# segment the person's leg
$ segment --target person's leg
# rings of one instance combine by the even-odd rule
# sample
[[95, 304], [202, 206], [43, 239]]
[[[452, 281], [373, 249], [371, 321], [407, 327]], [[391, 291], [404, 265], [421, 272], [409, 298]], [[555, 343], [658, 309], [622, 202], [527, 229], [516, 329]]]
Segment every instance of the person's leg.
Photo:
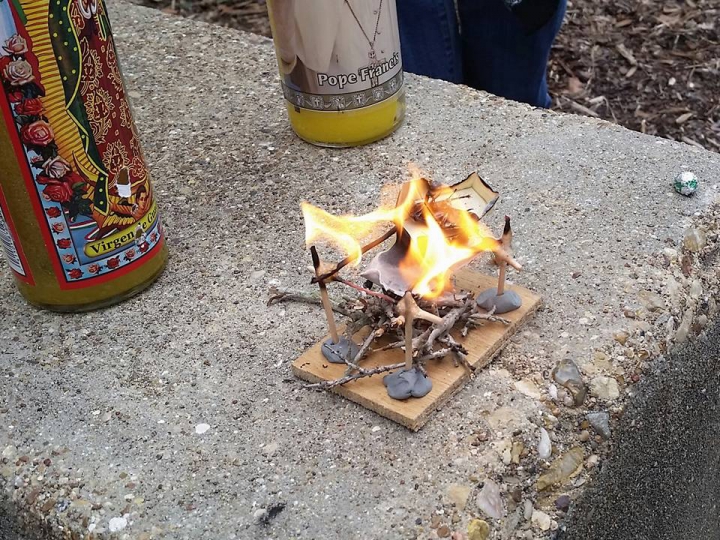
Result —
[[462, 60], [458, 26], [455, 8], [453, 0], [397, 0], [397, 6], [401, 43], [403, 67], [405, 71], [457, 83], [462, 82]]
[[[566, 7], [566, 0], [561, 0], [555, 14], [537, 30], [527, 33], [527, 21], [522, 21], [507, 8], [503, 0], [458, 0], [462, 32], [463, 64], [465, 84], [511, 99], [542, 107], [548, 107], [552, 104], [547, 89], [546, 73], [551, 46], [562, 24]], [[530, 2], [541, 0], [524, 0]]]

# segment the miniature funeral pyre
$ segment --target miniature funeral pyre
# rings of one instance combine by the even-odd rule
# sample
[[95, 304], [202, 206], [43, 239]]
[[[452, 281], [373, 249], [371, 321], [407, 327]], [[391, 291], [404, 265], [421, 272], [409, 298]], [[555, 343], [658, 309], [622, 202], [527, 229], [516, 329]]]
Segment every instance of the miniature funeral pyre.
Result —
[[[384, 377], [389, 397], [396, 399], [425, 396], [432, 390], [432, 383], [425, 368], [426, 363], [451, 355], [454, 361], [470, 369], [464, 346], [454, 336], [465, 336], [470, 329], [482, 326], [487, 321], [509, 323], [498, 315], [520, 308], [521, 300], [516, 293], [505, 288], [505, 275], [508, 264], [519, 271], [522, 267], [512, 258], [510, 218], [506, 216], [503, 234], [496, 239], [480, 220], [493, 207], [500, 196], [474, 172], [465, 180], [452, 186], [440, 185], [421, 178], [403, 184], [395, 206], [360, 216], [333, 216], [307, 203], [302, 205], [306, 228], [306, 241], [311, 250], [314, 276], [311, 281], [319, 286], [321, 302], [325, 310], [330, 337], [322, 343], [321, 352], [328, 362], [347, 365], [342, 378], [309, 386], [327, 389], [376, 374], [392, 372]], [[471, 292], [455, 290], [452, 277], [454, 272], [483, 252], [492, 252], [499, 271], [498, 285], [475, 297]], [[376, 255], [359, 275], [367, 281], [361, 286], [340, 276], [340, 271], [347, 266], [359, 264], [363, 254], [393, 238], [394, 242], [388, 249]], [[405, 362], [365, 369], [362, 362], [376, 351], [405, 348]], [[332, 306], [326, 287], [334, 282], [348, 286], [359, 293], [344, 306]], [[324, 241], [347, 252], [347, 257], [335, 265], [322, 261], [314, 245], [314, 241]], [[287, 291], [277, 291], [269, 303], [285, 300], [313, 301], [309, 296]], [[346, 314], [350, 319], [341, 336], [335, 323], [333, 310]], [[364, 245], [358, 240], [376, 230], [379, 225], [387, 229], [376, 239]]]

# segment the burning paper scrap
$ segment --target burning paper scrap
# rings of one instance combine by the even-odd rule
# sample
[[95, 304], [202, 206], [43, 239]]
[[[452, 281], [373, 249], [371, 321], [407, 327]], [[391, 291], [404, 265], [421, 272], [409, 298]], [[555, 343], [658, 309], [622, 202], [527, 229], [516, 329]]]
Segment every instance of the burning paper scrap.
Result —
[[398, 201], [398, 207], [413, 189], [422, 196], [418, 207], [404, 219], [402, 228], [398, 228], [395, 244], [388, 250], [375, 256], [361, 275], [370, 281], [399, 296], [408, 291], [430, 298], [439, 296], [451, 287], [450, 278], [453, 273], [481, 252], [493, 250], [499, 245], [480, 220], [497, 202], [499, 195], [474, 172], [466, 180], [451, 186], [434, 186], [424, 179], [412, 181], [421, 185], [402, 189]]
[[393, 225], [390, 234], [394, 233], [397, 241], [391, 248], [375, 257], [361, 275], [386, 290], [400, 296], [409, 291], [428, 298], [438, 297], [449, 288], [452, 273], [480, 253], [486, 251], [502, 252], [502, 246], [480, 220], [495, 204], [500, 196], [474, 172], [466, 180], [451, 186], [434, 184], [423, 178], [417, 178], [402, 185], [395, 207], [385, 207], [361, 216], [334, 216], [307, 203], [301, 204], [306, 226], [306, 241], [309, 246], [316, 239], [323, 238], [344, 251], [351, 264], [358, 264], [364, 251], [359, 240], [384, 223]]

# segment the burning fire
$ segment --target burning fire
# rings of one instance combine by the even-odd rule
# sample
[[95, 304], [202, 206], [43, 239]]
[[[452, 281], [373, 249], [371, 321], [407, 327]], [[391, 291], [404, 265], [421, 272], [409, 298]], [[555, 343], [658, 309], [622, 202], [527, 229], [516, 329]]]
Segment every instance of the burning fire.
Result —
[[343, 251], [355, 266], [359, 264], [362, 256], [362, 247], [360, 241], [384, 223], [394, 225], [399, 240], [406, 232], [409, 239], [409, 246], [398, 266], [399, 271], [414, 293], [427, 298], [435, 298], [450, 288], [450, 279], [453, 271], [469, 261], [481, 252], [488, 251], [502, 252], [502, 247], [475, 215], [464, 209], [454, 189], [448, 186], [431, 186], [426, 179], [416, 178], [402, 186], [397, 205], [393, 207], [382, 207], [370, 213], [359, 216], [334, 216], [306, 202], [301, 204], [306, 230], [306, 244], [309, 246], [318, 240], [324, 240]]

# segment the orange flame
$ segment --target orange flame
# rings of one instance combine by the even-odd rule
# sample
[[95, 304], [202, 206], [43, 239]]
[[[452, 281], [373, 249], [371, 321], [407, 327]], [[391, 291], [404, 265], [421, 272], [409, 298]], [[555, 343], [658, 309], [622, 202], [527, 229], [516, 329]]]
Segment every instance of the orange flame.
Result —
[[417, 178], [403, 185], [397, 206], [391, 208], [385, 207], [361, 216], [334, 216], [306, 202], [301, 203], [306, 229], [306, 242], [308, 246], [317, 240], [324, 239], [351, 257], [355, 265], [359, 264], [362, 254], [362, 247], [359, 240], [367, 235], [381, 223], [393, 223], [399, 232], [406, 230], [411, 240], [406, 254], [398, 267], [403, 277], [411, 285], [413, 292], [427, 298], [435, 298], [450, 288], [450, 279], [453, 271], [469, 261], [481, 252], [499, 249], [499, 243], [473, 214], [452, 205], [453, 189], [447, 186], [429, 188], [427, 181]]
[[422, 183], [416, 181], [412, 181], [406, 195], [393, 207], [382, 207], [368, 214], [357, 216], [350, 215], [340, 216], [335, 216], [306, 202], [301, 202], [301, 208], [305, 224], [305, 242], [308, 247], [318, 239], [323, 239], [336, 247], [352, 258], [352, 265], [358, 265], [362, 256], [362, 247], [359, 240], [366, 237], [382, 223], [392, 223], [401, 231], [415, 201], [423, 197], [417, 190]]
[[421, 208], [422, 222], [408, 225], [411, 241], [407, 256], [400, 262], [400, 270], [403, 275], [413, 286], [413, 292], [427, 298], [436, 298], [450, 287], [450, 280], [453, 271], [469, 261], [481, 252], [495, 250], [498, 246], [498, 242], [481, 222], [467, 211], [453, 207], [450, 202], [454, 190], [446, 186], [433, 190], [434, 200], [438, 202], [432, 205], [422, 204]]

